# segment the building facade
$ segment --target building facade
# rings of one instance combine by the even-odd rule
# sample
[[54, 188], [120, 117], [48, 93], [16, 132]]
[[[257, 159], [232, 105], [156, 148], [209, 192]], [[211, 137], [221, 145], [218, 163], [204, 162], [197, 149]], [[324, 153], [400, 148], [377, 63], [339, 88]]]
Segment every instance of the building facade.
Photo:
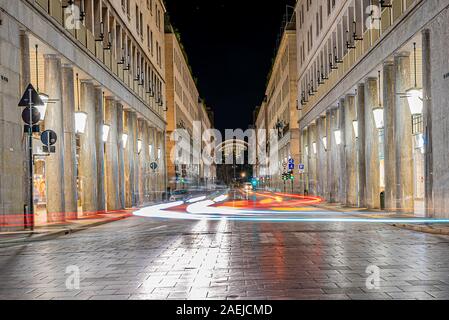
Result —
[[[166, 188], [165, 138], [166, 126], [165, 114], [166, 104], [164, 36], [164, 3], [159, 0], [79, 0], [74, 2], [55, 0], [1, 0], [0, 5], [0, 40], [1, 44], [0, 67], [1, 78], [0, 95], [0, 228], [21, 228], [25, 225], [61, 222], [89, 215], [120, 210], [140, 206], [160, 199]], [[32, 175], [34, 194], [34, 216], [25, 215], [32, 212], [27, 204], [30, 197], [27, 146], [21, 115], [22, 109], [17, 107], [19, 100], [30, 82], [47, 99], [46, 110], [40, 113], [40, 131], [51, 129], [57, 134], [56, 153], [44, 155], [39, 133], [34, 134], [34, 163]], [[158, 170], [153, 170], [152, 163], [158, 163]]]
[[167, 94], [167, 143], [166, 156], [168, 163], [168, 176], [169, 188], [173, 190], [197, 188], [204, 185], [204, 180], [207, 174], [208, 179], [213, 177], [209, 171], [205, 170], [201, 154], [203, 149], [202, 135], [204, 131], [212, 127], [212, 122], [209, 118], [206, 107], [200, 97], [188, 60], [177, 33], [173, 29], [167, 22], [165, 31]]
[[[297, 56], [296, 35], [295, 16], [291, 21], [286, 24], [269, 77], [264, 100], [258, 112], [256, 119], [256, 127], [258, 134], [258, 146], [267, 151], [270, 155], [277, 150], [277, 159], [270, 156], [264, 164], [258, 159], [257, 171], [260, 185], [278, 191], [299, 192], [300, 176], [297, 167], [300, 161], [298, 117], [297, 116]], [[293, 172], [294, 180], [283, 181], [282, 174]], [[270, 130], [276, 133], [277, 137], [274, 141], [270, 135]], [[262, 144], [264, 139], [267, 143], [267, 148]], [[294, 165], [295, 169], [289, 168], [290, 163]], [[260, 135], [266, 136], [260, 140]]]
[[321, 1], [299, 0], [296, 5], [298, 61], [298, 98], [302, 108], [298, 119], [301, 132], [301, 145], [304, 149], [303, 161], [306, 165], [306, 177], [302, 188], [331, 202], [340, 203], [346, 206], [362, 207], [444, 218], [449, 217], [447, 209], [449, 197], [447, 159], [449, 152], [448, 140], [447, 93], [449, 88], [447, 35], [449, 16], [449, 1], [439, 0], [403, 0]]

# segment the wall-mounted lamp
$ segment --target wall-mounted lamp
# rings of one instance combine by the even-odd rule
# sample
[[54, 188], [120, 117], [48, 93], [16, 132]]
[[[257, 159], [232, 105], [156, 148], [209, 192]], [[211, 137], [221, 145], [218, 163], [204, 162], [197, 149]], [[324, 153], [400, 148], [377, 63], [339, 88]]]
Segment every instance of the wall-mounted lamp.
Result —
[[87, 116], [88, 116], [86, 112], [81, 111], [80, 104], [80, 85], [79, 76], [80, 75], [76, 74], [77, 88], [78, 93], [77, 97], [78, 101], [78, 110], [75, 114], [75, 130], [77, 134], [84, 134], [86, 128], [87, 120]]
[[324, 145], [324, 150], [327, 151], [327, 138], [325, 135], [322, 139], [323, 147]]
[[374, 108], [373, 111], [376, 128], [379, 129], [379, 130], [384, 128], [384, 109], [381, 107], [376, 107], [378, 108]]
[[103, 136], [103, 142], [105, 143], [107, 142], [109, 138], [110, 126], [106, 124], [104, 124], [103, 127], [102, 138]]
[[123, 133], [122, 138], [122, 145], [123, 149], [126, 149], [128, 140], [128, 135], [125, 133]]
[[356, 139], [360, 138], [359, 137], [358, 122], [357, 120], [354, 120], [353, 123], [354, 134]]
[[341, 131], [339, 130], [335, 130], [334, 132], [335, 140], [337, 145], [341, 145], [342, 144], [342, 140]]
[[138, 138], [137, 147], [138, 154], [140, 154], [142, 150], [142, 141], [143, 140], [139, 139]]

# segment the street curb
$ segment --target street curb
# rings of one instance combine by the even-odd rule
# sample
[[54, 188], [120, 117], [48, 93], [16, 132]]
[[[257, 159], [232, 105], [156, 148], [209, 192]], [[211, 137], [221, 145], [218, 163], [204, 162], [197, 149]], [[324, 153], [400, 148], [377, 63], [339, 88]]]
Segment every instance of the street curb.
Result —
[[[449, 236], [449, 228], [435, 228], [431, 226], [420, 225], [400, 224], [386, 224], [393, 227], [401, 229], [406, 230], [424, 233], [435, 235]], [[348, 212], [343, 207], [339, 206], [333, 207], [325, 205], [317, 205], [313, 207], [322, 208], [339, 212]], [[353, 216], [361, 216], [356, 213], [360, 212], [367, 211], [367, 209], [362, 209], [358, 211], [354, 211]], [[385, 211], [379, 211], [377, 212], [381, 213]], [[369, 210], [372, 211], [376, 211], [378, 210]], [[347, 209], [352, 209], [351, 207]]]
[[59, 230], [52, 232], [48, 232], [40, 234], [38, 233], [29, 233], [31, 238], [26, 238], [18, 240], [0, 241], [0, 248], [10, 247], [13, 246], [35, 242], [39, 242], [52, 240], [60, 237], [72, 234], [89, 229], [97, 227], [108, 224], [114, 222], [124, 220], [132, 216], [124, 216], [122, 217], [112, 218], [104, 221], [100, 221], [90, 224], [82, 226], [78, 226], [73, 228], [63, 228]]

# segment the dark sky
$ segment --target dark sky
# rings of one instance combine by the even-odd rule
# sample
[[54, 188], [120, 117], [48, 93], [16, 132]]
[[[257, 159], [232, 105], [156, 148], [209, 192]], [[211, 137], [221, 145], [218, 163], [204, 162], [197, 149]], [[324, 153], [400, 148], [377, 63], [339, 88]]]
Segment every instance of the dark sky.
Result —
[[293, 5], [296, 0], [166, 0], [167, 9], [173, 26], [179, 30], [182, 42], [187, 52], [194, 76], [198, 78], [199, 91], [201, 96], [215, 112], [215, 126], [219, 130], [240, 128], [245, 129], [253, 122], [253, 109], [262, 102], [267, 77], [271, 64], [277, 39], [286, 9], [286, 4]]

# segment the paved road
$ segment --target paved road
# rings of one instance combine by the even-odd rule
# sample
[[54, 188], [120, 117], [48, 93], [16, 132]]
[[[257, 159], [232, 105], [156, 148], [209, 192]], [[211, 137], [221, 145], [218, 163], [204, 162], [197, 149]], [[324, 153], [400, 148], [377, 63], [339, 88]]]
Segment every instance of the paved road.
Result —
[[[0, 299], [373, 299], [449, 299], [449, 238], [418, 233], [379, 224], [345, 223], [285, 223], [199, 220], [193, 221], [162, 220], [135, 217], [49, 241], [0, 249]], [[368, 266], [377, 266], [380, 270], [380, 289], [370, 291], [366, 285]], [[80, 271], [80, 289], [68, 290], [66, 284], [68, 266], [77, 266]]]

